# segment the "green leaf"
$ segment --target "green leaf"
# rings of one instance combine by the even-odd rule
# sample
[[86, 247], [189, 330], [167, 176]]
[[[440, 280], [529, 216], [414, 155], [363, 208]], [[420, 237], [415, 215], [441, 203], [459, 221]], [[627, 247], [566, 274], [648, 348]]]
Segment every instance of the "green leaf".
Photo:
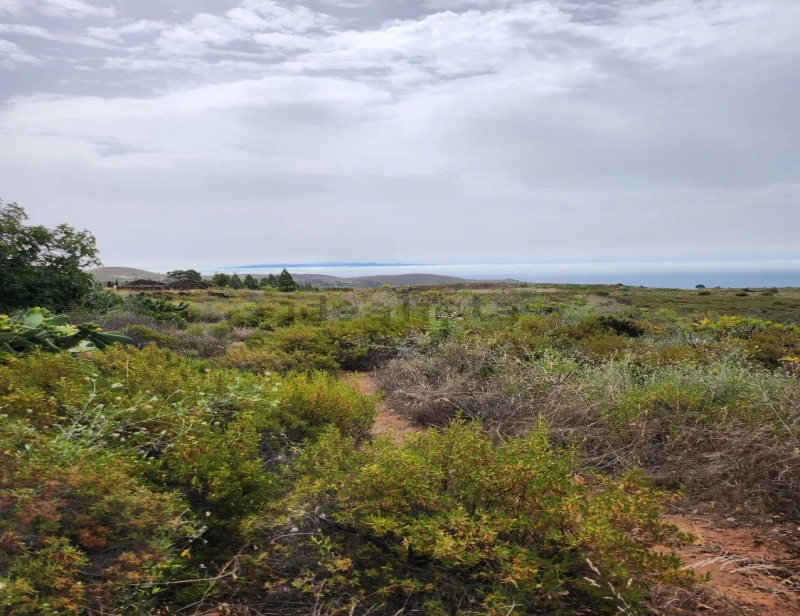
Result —
[[40, 326], [44, 321], [44, 315], [40, 312], [31, 312], [26, 315], [22, 326], [29, 328], [36, 328]]
[[95, 332], [88, 337], [95, 342], [101, 342], [107, 345], [116, 343], [129, 344], [134, 344], [134, 341], [130, 338], [114, 332]]

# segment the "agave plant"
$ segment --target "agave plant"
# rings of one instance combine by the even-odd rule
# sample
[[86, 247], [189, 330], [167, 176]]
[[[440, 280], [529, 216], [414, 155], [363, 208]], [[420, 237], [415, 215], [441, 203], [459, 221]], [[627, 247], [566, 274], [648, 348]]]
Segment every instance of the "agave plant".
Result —
[[32, 308], [16, 313], [12, 316], [0, 315], [0, 352], [19, 354], [33, 351], [37, 349], [48, 352], [70, 351], [74, 352], [101, 349], [113, 343], [134, 343], [131, 339], [115, 332], [104, 332], [97, 325], [90, 323], [71, 325], [67, 316], [56, 316], [45, 308]]
[[126, 302], [129, 308], [134, 312], [148, 316], [158, 322], [173, 322], [181, 325], [185, 324], [188, 317], [188, 306], [185, 302], [175, 303], [160, 299], [155, 299], [145, 296], [144, 293], [140, 293], [129, 297]]

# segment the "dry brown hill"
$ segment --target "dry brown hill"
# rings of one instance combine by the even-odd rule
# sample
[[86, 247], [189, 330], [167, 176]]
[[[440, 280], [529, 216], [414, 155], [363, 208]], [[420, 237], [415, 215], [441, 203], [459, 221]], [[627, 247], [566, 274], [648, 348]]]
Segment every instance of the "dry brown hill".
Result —
[[91, 274], [99, 281], [104, 282], [110, 280], [128, 281], [137, 279], [160, 280], [165, 279], [167, 275], [136, 268], [126, 267], [98, 267], [87, 271]]

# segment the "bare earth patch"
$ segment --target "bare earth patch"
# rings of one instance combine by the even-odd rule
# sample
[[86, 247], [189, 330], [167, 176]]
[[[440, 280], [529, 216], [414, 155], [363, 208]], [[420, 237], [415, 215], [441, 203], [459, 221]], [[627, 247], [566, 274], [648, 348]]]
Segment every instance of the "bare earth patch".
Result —
[[800, 561], [778, 537], [785, 536], [786, 524], [772, 528], [756, 525], [729, 528], [718, 520], [694, 515], [664, 515], [665, 519], [696, 537], [695, 543], [675, 551], [687, 568], [702, 576], [709, 575], [710, 579], [691, 592], [671, 592], [666, 589], [657, 600], [657, 607], [653, 613], [669, 615], [704, 614], [711, 616], [800, 616]]
[[[402, 444], [408, 436], [422, 429], [410, 423], [405, 419], [391, 411], [384, 401], [380, 401], [376, 407], [377, 415], [372, 431], [372, 436], [387, 435], [397, 444]], [[354, 383], [361, 393], [369, 395], [377, 394], [378, 390], [374, 377], [368, 373], [356, 373], [354, 377]]]

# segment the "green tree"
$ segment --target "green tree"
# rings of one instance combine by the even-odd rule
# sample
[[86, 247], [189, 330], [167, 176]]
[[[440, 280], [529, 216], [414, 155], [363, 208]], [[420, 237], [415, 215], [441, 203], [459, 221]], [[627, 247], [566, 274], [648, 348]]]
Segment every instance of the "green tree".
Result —
[[264, 279], [263, 278], [263, 283], [264, 285], [269, 287], [276, 288], [278, 285], [277, 279], [275, 275], [271, 273]]
[[250, 274], [247, 274], [244, 279], [243, 283], [245, 288], [253, 290], [257, 290], [259, 287], [258, 281]]
[[23, 208], [15, 203], [5, 204], [0, 200], [0, 312], [10, 312], [22, 308], [38, 306], [61, 311], [76, 305], [95, 285], [94, 276], [81, 270], [92, 265], [100, 265], [94, 236], [86, 230], [78, 231], [64, 223], [53, 228], [24, 225], [28, 217]]
[[202, 275], [198, 271], [191, 269], [187, 270], [177, 270], [171, 271], [167, 273], [167, 277], [171, 280], [177, 281], [182, 280], [186, 280], [200, 282], [202, 281]]
[[211, 280], [211, 285], [218, 287], [227, 287], [231, 286], [231, 276], [227, 274], [221, 273], [215, 273]]
[[277, 278], [277, 285], [278, 289], [282, 292], [292, 292], [296, 291], [298, 287], [296, 282], [288, 271], [284, 268]]
[[230, 287], [233, 289], [240, 289], [244, 288], [244, 284], [240, 277], [235, 272], [230, 279]]

